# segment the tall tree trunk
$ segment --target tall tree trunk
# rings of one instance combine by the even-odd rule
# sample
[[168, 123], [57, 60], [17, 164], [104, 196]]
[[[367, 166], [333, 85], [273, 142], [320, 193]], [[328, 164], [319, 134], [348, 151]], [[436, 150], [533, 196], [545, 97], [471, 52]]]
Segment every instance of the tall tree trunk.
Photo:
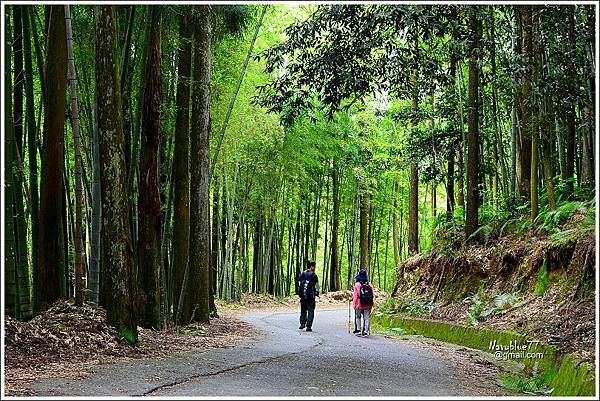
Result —
[[188, 266], [190, 281], [186, 289], [187, 293], [186, 297], [189, 301], [191, 307], [185, 309], [187, 313], [183, 318], [184, 322], [194, 321], [203, 322], [209, 322], [209, 302], [210, 282], [209, 265], [210, 261], [209, 248], [209, 220], [208, 205], [209, 190], [208, 186], [210, 115], [210, 93], [209, 88], [211, 76], [210, 64], [211, 56], [211, 26], [210, 5], [197, 6], [197, 17], [194, 23], [194, 57], [192, 103], [192, 132], [190, 144], [190, 159], [195, 161], [191, 165], [190, 241]]
[[591, 110], [589, 106], [585, 105], [583, 108], [583, 122], [584, 128], [582, 132], [582, 186], [588, 189], [592, 189], [594, 186], [594, 157], [593, 142], [594, 130], [592, 121]]
[[64, 151], [64, 125], [65, 115], [67, 58], [64, 7], [47, 5], [45, 9], [48, 38], [46, 50], [45, 92], [47, 97], [53, 100], [47, 102], [44, 119], [44, 136], [42, 157], [40, 203], [39, 240], [39, 273], [36, 288], [37, 295], [35, 308], [38, 312], [59, 298], [59, 266], [61, 248], [59, 242], [59, 234], [61, 218], [62, 198], [62, 182]]
[[[542, 153], [544, 175], [544, 179], [547, 193], [548, 201], [551, 210], [556, 210], [557, 207], [554, 193], [553, 179], [554, 175], [551, 158], [551, 150], [550, 139], [548, 136], [547, 128], [545, 124], [540, 124], [540, 133], [542, 144]], [[540, 108], [540, 121], [546, 121], [547, 115], [545, 112], [545, 102]]]
[[140, 324], [144, 327], [160, 329], [160, 278], [161, 260], [160, 256], [161, 234], [161, 204], [158, 183], [159, 166], [158, 155], [161, 138], [160, 125], [162, 90], [162, 80], [161, 23], [160, 7], [151, 7], [150, 30], [150, 37], [146, 53], [147, 57], [144, 78], [144, 94], [142, 120], [142, 131], [140, 171], [138, 215], [138, 273]]
[[[496, 77], [496, 46], [495, 23], [495, 10], [492, 6], [491, 11], [490, 38], [491, 72], [492, 94], [492, 111], [493, 129], [494, 133], [493, 137], [494, 141], [493, 146], [494, 156], [496, 163], [496, 169], [494, 177], [496, 187], [498, 187], [498, 166], [500, 169], [501, 176], [500, 185], [504, 197], [505, 197], [508, 189], [508, 180], [507, 173], [504, 162], [505, 157], [504, 152], [504, 147], [502, 141], [502, 134], [501, 134], [498, 122], [498, 99]], [[497, 199], [493, 200], [497, 203]]]
[[107, 312], [107, 323], [115, 327], [121, 336], [131, 343], [137, 343], [137, 315], [135, 307], [136, 293], [136, 285], [133, 247], [129, 219], [130, 207], [127, 186], [121, 97], [118, 58], [115, 51], [117, 38], [115, 6], [95, 6], [96, 46], [96, 86], [98, 93], [98, 115], [99, 145], [101, 166], [102, 204], [102, 240], [105, 258], [103, 267], [104, 295]]
[[410, 200], [409, 205], [409, 221], [408, 250], [409, 254], [417, 253], [419, 249], [418, 238], [418, 173], [418, 169], [416, 163], [410, 163], [409, 197]]
[[477, 9], [474, 5], [469, 8], [470, 43], [469, 66], [469, 113], [468, 136], [467, 144], [468, 148], [468, 160], [467, 205], [465, 225], [465, 230], [467, 239], [478, 229], [478, 214], [479, 198], [478, 177], [479, 173], [478, 136], [478, 122], [479, 102], [478, 98], [479, 76], [478, 77], [479, 44], [481, 33], [481, 23], [476, 15]]
[[38, 254], [39, 244], [38, 240], [39, 230], [39, 205], [37, 149], [38, 146], [36, 138], [37, 129], [35, 118], [35, 110], [33, 84], [34, 79], [32, 63], [31, 44], [31, 38], [30, 31], [34, 24], [30, 24], [29, 9], [25, 8], [22, 14], [23, 44], [25, 71], [25, 89], [28, 143], [29, 182], [31, 197], [30, 207], [31, 221], [31, 269], [33, 273], [33, 284], [37, 283], [38, 267]]
[[[47, 105], [47, 101], [46, 88], [45, 78], [47, 73], [42, 55], [42, 48], [35, 19], [37, 15], [36, 9], [33, 7], [27, 7], [26, 10], [28, 10], [30, 15], [31, 27], [31, 31], [33, 34], [33, 39], [38, 71], [38, 76], [40, 80], [40, 85], [44, 107], [48, 106]], [[47, 28], [42, 31], [47, 33]]]
[[91, 237], [90, 268], [88, 281], [90, 290], [91, 300], [96, 303], [100, 303], [101, 285], [102, 287], [101, 276], [101, 257], [102, 253], [101, 238], [102, 217], [101, 196], [101, 174], [99, 138], [98, 103], [98, 91], [94, 90], [94, 114], [93, 131], [90, 133], [92, 145], [93, 161], [93, 176], [91, 230]]
[[[566, 126], [566, 155], [565, 159], [566, 169], [566, 178], [567, 190], [569, 195], [573, 194], [574, 184], [575, 150], [575, 141], [576, 131], [575, 122], [576, 118], [575, 111], [575, 105], [577, 94], [575, 88], [576, 73], [574, 63], [568, 63], [566, 67], [566, 77], [570, 85], [570, 90], [567, 96], [567, 104], [565, 112]], [[575, 7], [569, 7], [568, 25], [567, 32], [568, 49], [570, 53], [574, 55], [576, 50], [575, 35]]]
[[338, 291], [341, 289], [340, 270], [339, 248], [338, 244], [339, 228], [339, 206], [340, 201], [339, 190], [339, 179], [337, 170], [338, 166], [336, 161], [334, 161], [332, 173], [333, 211], [332, 221], [331, 244], [330, 276], [330, 291]]
[[10, 19], [8, 8], [5, 8], [5, 27], [6, 31], [4, 48], [6, 67], [4, 71], [5, 78], [4, 93], [5, 115], [4, 128], [6, 137], [5, 144], [4, 173], [4, 227], [5, 231], [4, 240], [5, 259], [4, 270], [4, 291], [5, 311], [7, 316], [18, 317], [17, 263], [18, 264], [15, 233], [16, 224], [14, 203], [15, 191], [16, 155], [17, 149], [15, 141], [12, 109], [13, 101], [12, 97], [11, 50]]
[[[409, 253], [412, 254], [419, 251], [418, 208], [418, 169], [416, 161], [410, 161], [410, 168], [409, 191], [409, 226], [408, 245]], [[412, 105], [413, 116], [412, 121], [412, 129], [416, 130], [417, 123], [418, 103], [419, 92], [417, 76], [418, 72], [416, 66], [419, 62], [419, 53], [418, 49], [419, 41], [417, 32], [414, 32], [413, 38], [414, 42], [414, 49], [415, 67], [411, 75]]]
[[[131, 84], [132, 80], [129, 74], [129, 64], [131, 48], [131, 39], [134, 26], [134, 21], [136, 5], [130, 5], [128, 11], [127, 24], [123, 27], [125, 30], [125, 36], [123, 44], [121, 48], [120, 63], [119, 72], [120, 70], [120, 81], [122, 84], [121, 93], [122, 99], [124, 126], [126, 167], [129, 171], [131, 163], [131, 138], [133, 130], [131, 115]], [[125, 12], [124, 8], [119, 8]]]
[[432, 167], [433, 177], [431, 185], [431, 216], [434, 217], [436, 216], [437, 202], [437, 155], [436, 144], [435, 131], [434, 96], [433, 89], [430, 95], [430, 104], [432, 112], [430, 119], [430, 127], [432, 138]]
[[74, 243], [75, 259], [75, 301], [76, 305], [83, 305], [83, 266], [82, 215], [83, 211], [82, 168], [79, 121], [79, 112], [76, 85], [77, 79], [74, 58], [70, 6], [65, 4], [64, 9], [67, 45], [68, 61], [70, 73], [69, 82], [71, 89], [71, 104], [74, 152], [75, 164], [75, 196], [76, 200], [75, 211]]
[[178, 59], [178, 71], [175, 132], [174, 156], [174, 191], [173, 256], [174, 294], [174, 315], [178, 306], [185, 271], [189, 256], [190, 208], [189, 200], [190, 196], [189, 135], [189, 114], [191, 59], [191, 36], [189, 15], [185, 14], [180, 16], [179, 27], [180, 43]]
[[[23, 154], [23, 87], [24, 81], [22, 37], [22, 6], [18, 5], [12, 6], [13, 22], [13, 40], [12, 44], [13, 54], [14, 81], [13, 90], [13, 125], [16, 145], [17, 147], [17, 160], [24, 161]], [[22, 198], [22, 190], [18, 189], [21, 194]], [[17, 197], [20, 195], [17, 192]]]
[[325, 230], [323, 252], [323, 267], [322, 288], [323, 293], [327, 291], [327, 287], [329, 287], [329, 283], [327, 279], [327, 272], [329, 267], [328, 252], [331, 250], [328, 248], [329, 210], [329, 176], [326, 176], [326, 193], [325, 200], [326, 198], [325, 217]]
[[[521, 161], [522, 155], [522, 143], [523, 129], [522, 108], [523, 96], [522, 92], [523, 84], [522, 72], [517, 72], [514, 78], [516, 82], [516, 86], [514, 89], [514, 99], [513, 103], [516, 114], [515, 120], [516, 124], [514, 147], [515, 179], [515, 189], [514, 193], [515, 199], [523, 195], [521, 190], [522, 186], [522, 165]], [[515, 20], [514, 22], [516, 35], [514, 49], [514, 59], [519, 61], [522, 57], [522, 46], [523, 32], [521, 7], [514, 7]], [[519, 65], [518, 71], [521, 70]]]
[[16, 258], [16, 317], [24, 318], [31, 316], [30, 289], [28, 257], [28, 247], [26, 213], [24, 205], [24, 189], [28, 193], [23, 166], [24, 157], [23, 146], [24, 139], [23, 134], [23, 92], [24, 80], [23, 61], [22, 20], [23, 11], [22, 6], [14, 6], [13, 7], [13, 38], [12, 47], [14, 59], [14, 69], [13, 104], [14, 108], [12, 117], [13, 131], [13, 139], [16, 146], [16, 150], [14, 162], [13, 192], [14, 198], [14, 235]]
[[369, 222], [368, 213], [367, 194], [361, 192], [359, 196], [360, 220], [359, 224], [360, 228], [360, 265], [359, 267], [368, 271], [369, 271], [369, 235], [368, 226]]
[[[530, 191], [531, 211], [530, 215], [532, 222], [537, 218], [539, 209], [538, 184], [538, 146], [539, 124], [538, 119], [532, 118], [536, 113], [539, 117], [540, 106], [536, 96], [530, 95], [530, 106], [532, 110], [530, 123], [531, 143], [531, 156]], [[536, 7], [536, 16], [532, 20], [532, 26], [531, 30], [532, 42], [530, 62], [532, 74], [534, 82], [539, 81], [541, 65], [540, 56], [543, 50], [539, 45], [539, 15], [540, 9]]]
[[459, 137], [457, 162], [459, 171], [458, 172], [458, 178], [457, 182], [458, 188], [458, 194], [457, 199], [459, 207], [462, 209], [464, 215], [465, 209], [464, 182], [466, 172], [465, 169], [464, 151], [466, 143], [466, 139], [464, 131], [464, 124], [462, 94], [462, 65], [459, 61], [458, 70], [458, 79], [455, 78], [455, 87], [458, 93], [459, 117], [460, 115], [459, 128], [460, 139]]
[[532, 91], [532, 58], [533, 60], [532, 45], [533, 34], [532, 29], [532, 13], [531, 6], [522, 6], [521, 12], [522, 20], [523, 41], [522, 48], [522, 61], [525, 68], [522, 77], [521, 108], [520, 156], [520, 169], [517, 171], [518, 175], [517, 180], [520, 185], [517, 187], [518, 195], [529, 199], [531, 195], [531, 151], [532, 147], [531, 143], [532, 139], [532, 105], [531, 101]]
[[253, 48], [256, 42], [257, 37], [263, 22], [264, 17], [268, 5], [264, 4], [255, 31], [253, 38], [251, 43], [238, 81], [229, 105], [227, 113], [220, 132], [219, 137], [210, 168], [209, 179], [209, 185], [215, 168], [227, 125], [230, 117], [241, 85], [251, 56]]
[[397, 179], [394, 184], [394, 193], [392, 212], [392, 238], [395, 270], [397, 277], [400, 267], [401, 259], [400, 242], [400, 238], [401, 234], [400, 229], [398, 222], [398, 213], [402, 214], [402, 207], [400, 207], [400, 211], [398, 212], [397, 204], [399, 184], [399, 179]]
[[[538, 116], [542, 155], [543, 176], [546, 189], [549, 206], [551, 210], [556, 210], [557, 206], [554, 191], [553, 179], [554, 175], [554, 171], [552, 161], [552, 139], [548, 131], [548, 127], [546, 123], [550, 120], [550, 115], [548, 112], [548, 94], [544, 91], [540, 96], [539, 112]], [[544, 80], [548, 73], [546, 52], [544, 50], [546, 44], [542, 37], [539, 41], [538, 53], [541, 58], [540, 63], [538, 66], [541, 77]], [[541, 20], [538, 26], [541, 32]], [[542, 18], [538, 13], [538, 18]]]
[[[519, 126], [520, 122], [518, 117], [519, 113], [520, 92], [515, 84], [514, 85], [511, 91], [513, 99], [511, 113], [511, 123], [512, 121], [511, 135], [511, 200], [514, 201], [518, 193], [520, 174], [518, 171], [520, 170], [520, 143], [520, 130]], [[512, 55], [515, 60], [520, 56], [521, 50], [521, 20], [519, 7], [513, 7], [514, 14], [513, 23], [513, 28], [515, 33], [512, 39]], [[520, 79], [518, 73], [514, 73], [512, 78], [516, 83]]]

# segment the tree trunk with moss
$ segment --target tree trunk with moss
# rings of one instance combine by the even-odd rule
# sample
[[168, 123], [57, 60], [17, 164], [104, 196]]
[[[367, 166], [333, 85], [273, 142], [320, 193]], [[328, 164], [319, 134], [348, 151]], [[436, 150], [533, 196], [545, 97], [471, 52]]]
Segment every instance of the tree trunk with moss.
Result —
[[96, 86], [98, 94], [98, 119], [102, 196], [102, 220], [103, 266], [102, 273], [105, 303], [107, 311], [107, 323], [115, 327], [121, 336], [131, 343], [137, 343], [137, 315], [135, 307], [136, 286], [133, 248], [129, 220], [130, 207], [127, 186], [127, 172], [125, 164], [125, 152], [118, 57], [115, 51], [117, 38], [115, 6], [97, 6], [95, 10], [96, 42], [95, 66], [96, 70]]

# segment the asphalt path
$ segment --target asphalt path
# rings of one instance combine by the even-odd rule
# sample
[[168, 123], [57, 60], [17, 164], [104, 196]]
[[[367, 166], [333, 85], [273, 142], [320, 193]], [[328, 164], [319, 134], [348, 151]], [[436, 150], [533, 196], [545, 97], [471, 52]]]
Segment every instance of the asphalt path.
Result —
[[129, 362], [101, 365], [86, 379], [43, 379], [32, 385], [35, 395], [74, 396], [257, 396], [465, 396], [490, 395], [489, 388], [495, 388], [492, 383], [483, 394], [473, 384], [473, 380], [481, 380], [456, 367], [453, 360], [444, 358], [427, 348], [374, 334], [367, 338], [358, 337], [348, 332], [348, 309], [317, 310], [312, 332], [298, 331], [298, 311], [256, 312], [243, 314], [240, 318], [254, 325], [261, 333], [259, 337], [243, 345], [230, 348], [192, 351], [160, 360], [136, 360]]

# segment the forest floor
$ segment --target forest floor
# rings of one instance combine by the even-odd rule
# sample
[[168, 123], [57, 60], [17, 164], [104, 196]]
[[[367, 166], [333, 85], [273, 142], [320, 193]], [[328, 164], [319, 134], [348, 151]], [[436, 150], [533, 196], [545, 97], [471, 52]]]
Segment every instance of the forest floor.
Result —
[[498, 384], [497, 375], [506, 369], [471, 350], [411, 336], [396, 337], [374, 333], [368, 338], [357, 337], [349, 333], [345, 303], [336, 307], [317, 307], [313, 332], [298, 331], [298, 310], [291, 306], [283, 310], [257, 310], [241, 312], [238, 318], [259, 333], [258, 337], [231, 347], [184, 351], [164, 358], [133, 359], [95, 366], [92, 372], [84, 377], [46, 378], [27, 385], [28, 394], [38, 396], [164, 396], [354, 396], [358, 394], [368, 396], [492, 396], [513, 394]]
[[258, 332], [249, 324], [230, 316], [225, 316], [212, 320], [209, 325], [196, 324], [180, 327], [172, 327], [159, 331], [139, 328], [139, 346], [133, 347], [122, 339], [115, 330], [106, 324], [106, 314], [103, 309], [88, 305], [79, 308], [66, 301], [57, 301], [51, 308], [27, 322], [17, 321], [7, 316], [5, 322], [5, 351], [4, 355], [5, 367], [5, 390], [7, 395], [29, 395], [27, 387], [37, 380], [50, 378], [81, 379], [89, 376], [91, 371], [97, 366], [134, 360], [163, 359], [181, 352], [200, 349], [230, 347], [241, 344], [257, 336]]

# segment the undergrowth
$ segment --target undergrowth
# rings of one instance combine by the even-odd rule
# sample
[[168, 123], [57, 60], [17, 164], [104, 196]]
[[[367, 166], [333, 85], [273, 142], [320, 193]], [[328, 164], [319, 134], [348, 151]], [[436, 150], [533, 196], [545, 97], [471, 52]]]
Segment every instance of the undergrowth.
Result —
[[431, 312], [434, 306], [433, 304], [420, 301], [417, 299], [407, 295], [403, 297], [391, 297], [387, 298], [379, 309], [379, 313], [384, 314], [395, 314], [418, 315]]
[[[479, 209], [479, 228], [468, 238], [464, 238], [464, 212], [462, 208], [458, 207], [454, 210], [453, 219], [448, 220], [444, 214], [437, 216], [434, 222], [434, 243], [440, 254], [448, 254], [466, 242], [465, 240], [474, 240], [485, 245], [491, 240], [510, 234], [523, 235], [528, 232], [537, 235], [549, 235], [556, 240], [561, 240], [582, 231], [594, 230], [595, 224], [595, 198], [582, 200], [575, 196], [575, 200], [563, 200], [566, 196], [559, 194], [556, 210], [551, 210], [548, 204], [540, 201], [541, 205], [537, 217], [532, 221], [530, 216], [531, 204], [527, 203], [514, 207], [509, 199], [497, 207], [489, 204], [482, 205]], [[582, 215], [581, 219], [571, 219], [576, 215]]]
[[470, 305], [466, 313], [467, 320], [471, 325], [476, 326], [482, 321], [490, 316], [502, 314], [508, 311], [521, 307], [524, 303], [519, 301], [519, 295], [516, 293], [497, 293], [495, 297], [492, 298], [485, 294], [483, 284], [476, 293], [472, 294], [463, 300], [463, 303]]
[[551, 395], [554, 389], [549, 387], [548, 384], [554, 372], [551, 370], [546, 371], [541, 374], [538, 373], [536, 364], [534, 367], [534, 371], [532, 375], [528, 377], [520, 376], [513, 376], [505, 374], [500, 374], [498, 378], [500, 382], [505, 388], [521, 393], [533, 395]]

